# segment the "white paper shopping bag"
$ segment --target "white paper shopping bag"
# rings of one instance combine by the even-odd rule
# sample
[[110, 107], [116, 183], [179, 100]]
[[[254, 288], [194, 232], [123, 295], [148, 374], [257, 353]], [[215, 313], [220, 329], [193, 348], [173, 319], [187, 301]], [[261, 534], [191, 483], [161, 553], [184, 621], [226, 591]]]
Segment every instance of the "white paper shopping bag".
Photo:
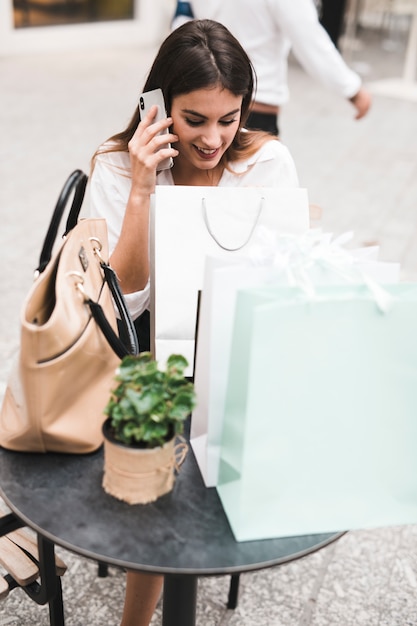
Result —
[[255, 266], [237, 259], [231, 261], [207, 257], [200, 304], [194, 376], [194, 384], [198, 403], [192, 414], [190, 441], [205, 484], [209, 487], [217, 484], [226, 384], [228, 374], [230, 349], [233, 327], [236, 296], [238, 289], [260, 286], [271, 280], [274, 275], [277, 281], [276, 270], [270, 266]]
[[198, 293], [202, 288], [205, 259], [207, 255], [221, 258], [242, 257], [247, 255], [255, 241], [260, 227], [279, 233], [301, 234], [309, 228], [309, 209], [306, 189], [296, 188], [249, 188], [157, 186], [151, 204], [151, 348], [157, 359], [163, 361], [172, 353], [182, 353], [190, 363], [187, 374], [192, 376], [194, 361], [194, 346]]

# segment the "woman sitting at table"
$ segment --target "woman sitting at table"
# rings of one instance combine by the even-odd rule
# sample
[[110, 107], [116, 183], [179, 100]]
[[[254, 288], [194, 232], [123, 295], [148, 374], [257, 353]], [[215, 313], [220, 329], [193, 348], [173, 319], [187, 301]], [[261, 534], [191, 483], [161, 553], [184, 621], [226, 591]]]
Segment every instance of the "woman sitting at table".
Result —
[[[170, 34], [162, 44], [144, 86], [143, 91], [162, 89], [169, 118], [156, 122], [157, 106], [152, 107], [141, 121], [138, 105], [127, 128], [109, 139], [94, 153], [91, 180], [91, 214], [107, 219], [112, 265], [118, 276], [133, 316], [141, 321], [147, 315], [150, 300], [149, 273], [149, 220], [150, 198], [156, 185], [241, 186], [288, 187], [298, 186], [296, 170], [287, 148], [275, 137], [263, 132], [246, 131], [244, 127], [254, 95], [254, 72], [249, 58], [237, 40], [219, 23], [208, 20], [196, 20], [185, 24]], [[125, 603], [121, 626], [148, 626], [162, 588], [162, 577], [128, 571]], [[172, 169], [159, 171], [160, 164], [167, 158], [173, 158]], [[146, 347], [147, 337], [140, 336], [142, 350]], [[160, 132], [167, 129], [170, 134], [161, 136]], [[162, 147], [169, 141], [173, 147]]]

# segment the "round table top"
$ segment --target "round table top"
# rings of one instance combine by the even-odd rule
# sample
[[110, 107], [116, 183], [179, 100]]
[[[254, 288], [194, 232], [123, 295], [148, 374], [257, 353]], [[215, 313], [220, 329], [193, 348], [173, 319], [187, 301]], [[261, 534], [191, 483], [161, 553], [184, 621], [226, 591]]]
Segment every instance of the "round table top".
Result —
[[106, 494], [101, 486], [103, 471], [103, 449], [89, 455], [39, 454], [12, 452], [0, 448], [1, 494], [10, 508], [29, 526], [58, 545], [86, 557], [131, 569], [162, 574], [191, 574], [195, 575], [228, 574], [259, 569], [288, 562], [317, 550], [340, 537], [343, 533], [323, 534], [236, 543], [215, 488], [205, 488], [191, 448], [179, 473], [173, 491], [148, 505], [129, 505]]

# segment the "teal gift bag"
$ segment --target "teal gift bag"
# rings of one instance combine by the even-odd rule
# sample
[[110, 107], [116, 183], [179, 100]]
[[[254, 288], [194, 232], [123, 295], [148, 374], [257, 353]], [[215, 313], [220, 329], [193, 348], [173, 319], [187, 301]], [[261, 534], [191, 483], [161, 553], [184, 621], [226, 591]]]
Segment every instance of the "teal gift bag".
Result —
[[381, 312], [371, 291], [364, 285], [316, 288], [315, 298], [310, 299], [298, 288], [269, 288], [239, 291], [237, 301], [226, 397], [219, 477], [217, 489], [236, 539], [240, 541], [417, 522], [417, 285], [399, 284], [387, 288], [392, 299], [389, 312]]

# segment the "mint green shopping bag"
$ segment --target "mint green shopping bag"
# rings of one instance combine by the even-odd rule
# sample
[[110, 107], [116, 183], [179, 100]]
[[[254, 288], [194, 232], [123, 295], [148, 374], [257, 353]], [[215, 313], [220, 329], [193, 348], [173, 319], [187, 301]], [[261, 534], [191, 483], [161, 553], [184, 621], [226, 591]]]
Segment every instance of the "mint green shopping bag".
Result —
[[400, 284], [387, 288], [392, 299], [390, 311], [383, 313], [376, 304], [373, 293], [364, 285], [317, 288], [315, 298], [310, 300], [299, 288], [269, 288], [239, 291], [238, 295], [225, 408], [218, 491], [236, 539], [240, 541], [417, 522], [417, 285]]

